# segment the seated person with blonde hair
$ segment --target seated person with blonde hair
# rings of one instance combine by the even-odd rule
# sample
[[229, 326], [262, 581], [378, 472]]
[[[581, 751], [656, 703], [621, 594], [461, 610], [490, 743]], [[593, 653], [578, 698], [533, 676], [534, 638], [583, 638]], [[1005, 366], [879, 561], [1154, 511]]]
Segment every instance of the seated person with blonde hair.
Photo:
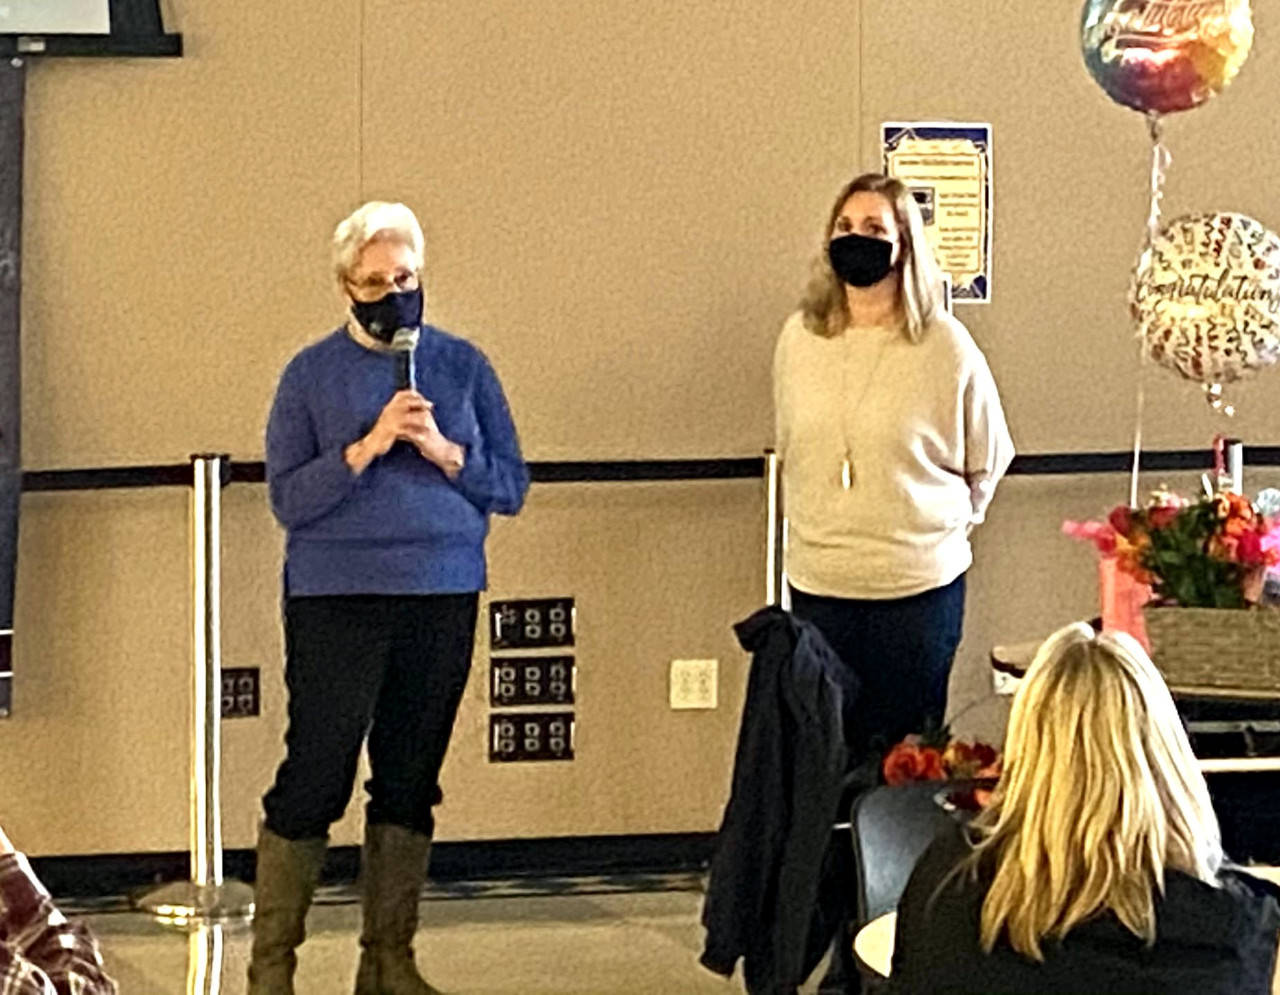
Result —
[[1165, 682], [1139, 644], [1124, 633], [1098, 634], [1081, 622], [1051, 635], [1037, 653], [1013, 702], [1005, 747], [1004, 770], [987, 809], [965, 830], [956, 825], [937, 838], [917, 863], [900, 904], [890, 990], [903, 993], [1175, 993], [1182, 995], [1265, 995], [1270, 992], [1280, 933], [1280, 888], [1226, 865], [1206, 785]]
[[4, 832], [0, 829], [0, 995], [116, 995], [117, 985], [105, 972], [97, 943], [84, 924], [70, 923], [54, 905], [49, 894], [36, 877], [24, 855], [16, 851]]

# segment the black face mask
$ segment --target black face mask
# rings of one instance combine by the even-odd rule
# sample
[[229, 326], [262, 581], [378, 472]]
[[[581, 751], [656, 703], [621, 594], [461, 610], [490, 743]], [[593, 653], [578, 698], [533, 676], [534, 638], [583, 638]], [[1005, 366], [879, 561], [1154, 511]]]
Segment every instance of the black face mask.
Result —
[[419, 287], [412, 290], [390, 292], [378, 300], [369, 302], [353, 301], [352, 312], [358, 322], [372, 337], [389, 344], [398, 330], [402, 328], [416, 328], [421, 324], [423, 307], [423, 290]]
[[856, 234], [846, 234], [831, 240], [828, 246], [828, 256], [833, 270], [843, 282], [853, 287], [866, 288], [878, 283], [890, 273], [893, 244], [883, 239], [868, 237]]

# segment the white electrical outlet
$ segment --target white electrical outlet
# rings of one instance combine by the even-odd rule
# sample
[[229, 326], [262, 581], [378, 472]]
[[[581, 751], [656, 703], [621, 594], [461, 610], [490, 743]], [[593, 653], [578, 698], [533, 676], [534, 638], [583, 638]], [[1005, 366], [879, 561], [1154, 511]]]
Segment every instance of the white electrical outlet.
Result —
[[670, 708], [675, 709], [713, 709], [717, 707], [718, 661], [714, 659], [671, 660], [669, 688]]
[[1007, 672], [993, 669], [992, 673], [994, 690], [996, 694], [1005, 696], [1014, 695], [1021, 683], [1021, 678]]

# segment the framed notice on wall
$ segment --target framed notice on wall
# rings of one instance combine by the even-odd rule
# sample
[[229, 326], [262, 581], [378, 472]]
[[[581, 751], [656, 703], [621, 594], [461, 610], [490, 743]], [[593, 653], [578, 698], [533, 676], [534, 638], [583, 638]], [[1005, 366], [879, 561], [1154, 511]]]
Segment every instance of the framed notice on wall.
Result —
[[992, 134], [991, 124], [932, 122], [890, 122], [882, 125], [882, 145], [885, 173], [901, 180], [911, 189], [921, 209], [929, 242], [942, 269], [950, 277], [954, 303], [987, 303], [991, 300]]
[[109, 0], [0, 0], [0, 33], [40, 35], [51, 34], [108, 34], [111, 29]]

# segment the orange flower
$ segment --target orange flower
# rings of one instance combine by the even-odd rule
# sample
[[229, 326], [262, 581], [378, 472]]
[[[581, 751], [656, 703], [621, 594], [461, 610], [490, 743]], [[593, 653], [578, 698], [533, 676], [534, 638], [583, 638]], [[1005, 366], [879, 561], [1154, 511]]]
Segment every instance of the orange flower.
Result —
[[1151, 575], [1142, 565], [1142, 558], [1145, 551], [1150, 545], [1150, 537], [1145, 533], [1139, 533], [1132, 541], [1117, 537], [1116, 556], [1119, 567], [1141, 583], [1150, 583], [1152, 579]]
[[979, 764], [972, 748], [967, 744], [958, 740], [953, 740], [947, 746], [942, 755], [942, 763], [949, 776], [963, 778], [971, 776], [971, 771], [976, 770]]
[[1226, 534], [1238, 538], [1242, 536], [1247, 532], [1255, 531], [1255, 522], [1251, 519], [1233, 515], [1224, 522], [1223, 529]]
[[942, 758], [942, 751], [933, 747], [922, 747], [910, 742], [905, 741], [898, 744], [886, 755], [882, 767], [882, 772], [887, 784], [894, 786], [914, 781], [925, 780], [943, 780], [947, 777]]
[[931, 747], [926, 747], [920, 751], [924, 764], [921, 779], [928, 780], [944, 780], [948, 777], [943, 762], [943, 754], [941, 750]]
[[904, 742], [897, 744], [886, 756], [881, 769], [887, 785], [896, 786], [920, 779], [925, 765], [920, 748], [911, 743]]
[[1235, 536], [1228, 535], [1212, 536], [1208, 544], [1208, 551], [1211, 556], [1227, 561], [1235, 561], [1238, 555], [1239, 541]]
[[1215, 512], [1218, 518], [1223, 521], [1238, 520], [1251, 525], [1256, 517], [1251, 503], [1241, 495], [1229, 492], [1219, 493], [1215, 499]]
[[998, 777], [1000, 761], [998, 751], [986, 744], [951, 740], [944, 748], [921, 745], [921, 737], [912, 735], [907, 737], [892, 748], [884, 758], [882, 770], [886, 783], [893, 786], [915, 781], [926, 780], [969, 779], [977, 777]]
[[992, 775], [982, 773], [996, 767], [998, 772], [999, 753], [987, 743], [970, 743], [954, 740], [947, 747], [942, 756], [943, 764], [949, 777], [953, 778], [966, 779]]

